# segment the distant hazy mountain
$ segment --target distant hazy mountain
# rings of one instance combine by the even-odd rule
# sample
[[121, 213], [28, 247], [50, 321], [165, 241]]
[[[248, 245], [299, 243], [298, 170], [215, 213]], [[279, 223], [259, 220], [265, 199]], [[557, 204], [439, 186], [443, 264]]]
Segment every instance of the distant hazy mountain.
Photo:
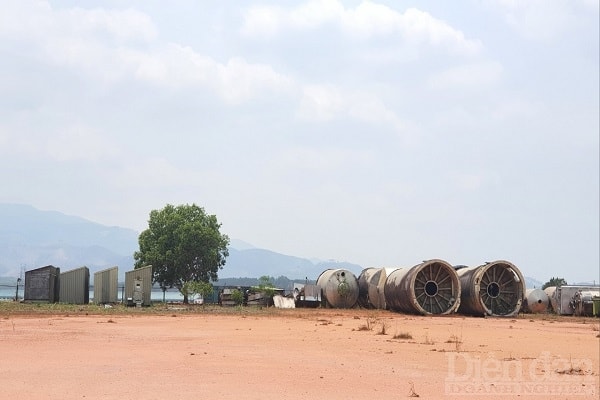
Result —
[[[108, 227], [82, 218], [53, 211], [42, 211], [28, 205], [10, 204], [0, 204], [0, 277], [18, 277], [22, 266], [26, 271], [47, 265], [53, 265], [60, 268], [62, 272], [83, 266], [89, 267], [93, 278], [93, 273], [112, 266], [119, 266], [119, 279], [123, 281], [125, 272], [134, 268], [133, 254], [138, 248], [138, 240], [139, 233], [133, 230], [119, 227]], [[312, 261], [308, 259], [290, 256], [259, 248], [239, 239], [231, 239], [230, 254], [223, 270], [219, 271], [220, 279], [242, 277], [257, 278], [264, 275], [275, 277], [285, 276], [291, 279], [307, 279], [315, 280], [322, 271], [329, 268], [345, 268], [358, 275], [362, 268], [356, 264]]]
[[[62, 272], [83, 266], [89, 267], [93, 278], [93, 273], [112, 266], [119, 266], [119, 279], [124, 280], [125, 272], [134, 268], [133, 254], [138, 248], [138, 232], [125, 228], [104, 226], [79, 217], [66, 215], [56, 211], [40, 211], [29, 205], [0, 204], [0, 277], [18, 277], [22, 268], [29, 270], [48, 265], [53, 265], [60, 268]], [[237, 239], [231, 239], [229, 250], [230, 254], [223, 270], [219, 271], [220, 280], [231, 278], [258, 278], [264, 275], [276, 278], [284, 276], [290, 279], [303, 279], [316, 280], [323, 271], [330, 268], [345, 268], [358, 276], [363, 269], [360, 265], [344, 262], [324, 261], [281, 254], [270, 250], [258, 248], [247, 242]], [[541, 288], [543, 283], [533, 278], [525, 277], [526, 288]]]
[[109, 227], [78, 217], [66, 215], [55, 211], [40, 211], [29, 205], [11, 204], [0, 204], [0, 276], [19, 276], [22, 267], [27, 270], [47, 265], [54, 265], [64, 271], [83, 266], [89, 267], [92, 273], [99, 270], [116, 265], [130, 270], [133, 265], [133, 253], [137, 248], [138, 233], [134, 230], [117, 227]]

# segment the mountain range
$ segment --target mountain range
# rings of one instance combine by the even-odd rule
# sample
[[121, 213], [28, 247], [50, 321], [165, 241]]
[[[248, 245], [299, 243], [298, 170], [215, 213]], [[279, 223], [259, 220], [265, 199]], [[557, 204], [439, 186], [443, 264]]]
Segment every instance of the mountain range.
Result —
[[[94, 272], [115, 266], [119, 266], [119, 280], [124, 279], [125, 272], [133, 269], [133, 254], [138, 248], [138, 241], [139, 232], [126, 228], [105, 226], [79, 217], [67, 215], [56, 211], [41, 211], [29, 205], [17, 204], [0, 204], [0, 277], [19, 277], [26, 271], [47, 265], [53, 265], [60, 268], [62, 272], [86, 265], [90, 270], [92, 280]], [[344, 268], [358, 275], [362, 269], [360, 265], [344, 262], [314, 260], [282, 254], [270, 250], [257, 248], [247, 242], [237, 239], [230, 239], [229, 256], [223, 269], [219, 271], [220, 280], [230, 278], [257, 278], [264, 275], [275, 277], [285, 276], [290, 279], [305, 279], [316, 280], [319, 274], [328, 268]]]
[[[52, 264], [63, 272], [83, 266], [89, 267], [92, 281], [95, 272], [114, 266], [119, 266], [119, 281], [124, 280], [125, 272], [133, 269], [134, 262], [133, 255], [138, 248], [138, 231], [120, 227], [102, 225], [80, 217], [67, 215], [56, 211], [41, 211], [29, 205], [0, 203], [0, 281], [13, 282], [16, 277], [23, 277], [25, 271]], [[249, 243], [239, 239], [230, 239], [229, 256], [223, 269], [219, 271], [219, 281], [234, 278], [258, 278], [266, 275], [274, 278], [285, 277], [291, 280], [316, 280], [324, 270], [332, 268], [343, 268], [352, 272], [358, 277], [363, 267], [357, 264], [332, 260], [326, 261], [287, 255], [256, 247]], [[543, 283], [537, 279], [525, 277], [527, 288], [540, 288]]]

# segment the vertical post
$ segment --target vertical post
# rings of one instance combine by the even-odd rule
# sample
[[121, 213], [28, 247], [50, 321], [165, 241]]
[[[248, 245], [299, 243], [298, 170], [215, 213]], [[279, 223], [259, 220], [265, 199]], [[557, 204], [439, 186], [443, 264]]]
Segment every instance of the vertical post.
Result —
[[15, 301], [18, 302], [19, 300], [19, 295], [18, 293], [19, 289], [19, 285], [21, 281], [21, 277], [17, 278], [16, 292], [15, 297]]

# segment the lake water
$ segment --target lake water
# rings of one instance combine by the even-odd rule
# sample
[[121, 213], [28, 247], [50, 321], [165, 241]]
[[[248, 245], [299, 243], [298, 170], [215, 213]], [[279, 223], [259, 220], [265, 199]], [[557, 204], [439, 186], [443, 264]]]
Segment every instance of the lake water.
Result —
[[[16, 285], [0, 285], [0, 299], [5, 301], [14, 299], [16, 292]], [[170, 302], [176, 302], [183, 301], [183, 297], [179, 291], [175, 290], [167, 290], [165, 293], [165, 301]], [[159, 290], [152, 290], [151, 295], [151, 301], [155, 302], [159, 302], [163, 301], [163, 294], [162, 290], [158, 289]], [[24, 292], [24, 286], [19, 284], [19, 290], [18, 292], [20, 300], [23, 300]], [[118, 297], [118, 301], [122, 301], [123, 291], [123, 287], [119, 287]], [[89, 294], [89, 298], [93, 299], [94, 295], [93, 290], [90, 290]]]

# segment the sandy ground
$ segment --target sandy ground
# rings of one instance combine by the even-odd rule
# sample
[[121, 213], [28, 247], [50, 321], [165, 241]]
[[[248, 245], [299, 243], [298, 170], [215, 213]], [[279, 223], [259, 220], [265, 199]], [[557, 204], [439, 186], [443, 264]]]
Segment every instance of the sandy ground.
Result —
[[486, 398], [527, 399], [599, 399], [599, 364], [600, 344], [598, 319], [522, 315], [517, 318], [431, 317], [413, 316], [384, 311], [308, 309], [234, 312], [229, 315], [173, 309], [159, 315], [137, 313], [112, 315], [0, 315], [0, 399], [264, 399], [287, 398], [326, 399], [402, 399], [407, 398], [438, 399]]

